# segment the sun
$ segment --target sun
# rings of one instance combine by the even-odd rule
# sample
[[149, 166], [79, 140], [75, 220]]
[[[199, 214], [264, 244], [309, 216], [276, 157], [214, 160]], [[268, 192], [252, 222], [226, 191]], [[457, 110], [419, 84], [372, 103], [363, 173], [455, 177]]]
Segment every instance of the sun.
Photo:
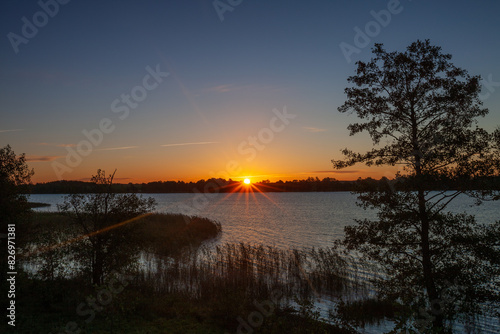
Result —
[[251, 180], [247, 178], [245, 178], [243, 182], [248, 185], [251, 184]]

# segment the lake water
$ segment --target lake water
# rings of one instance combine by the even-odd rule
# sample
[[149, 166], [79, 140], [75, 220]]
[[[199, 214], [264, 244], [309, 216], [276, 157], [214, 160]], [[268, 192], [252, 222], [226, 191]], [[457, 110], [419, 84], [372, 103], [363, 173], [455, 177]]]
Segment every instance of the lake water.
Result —
[[[325, 247], [330, 246], [333, 241], [342, 237], [344, 226], [355, 224], [354, 219], [373, 218], [376, 214], [372, 211], [366, 211], [356, 205], [356, 196], [348, 192], [315, 192], [293, 193], [248, 193], [224, 194], [142, 194], [142, 196], [155, 198], [157, 202], [156, 211], [187, 214], [211, 218], [221, 223], [223, 231], [220, 242], [245, 242], [268, 245], [273, 245], [284, 248]], [[449, 207], [450, 211], [457, 212], [465, 212], [475, 215], [479, 222], [491, 222], [500, 219], [500, 202], [486, 202], [480, 207], [472, 206], [473, 202], [470, 198], [463, 196], [456, 199]], [[48, 203], [52, 206], [36, 209], [40, 211], [57, 211], [56, 205], [62, 203], [64, 195], [54, 194], [36, 194], [30, 196], [30, 201]]]
[[[142, 196], [155, 198], [157, 202], [156, 211], [202, 216], [218, 221], [222, 227], [222, 235], [216, 242], [245, 242], [255, 244], [272, 245], [282, 248], [330, 247], [333, 241], [342, 238], [344, 234], [343, 230], [345, 226], [355, 224], [354, 219], [375, 218], [375, 212], [364, 210], [356, 205], [356, 196], [348, 192], [308, 192], [306, 193], [245, 193], [223, 194], [142, 194]], [[480, 207], [473, 206], [474, 201], [465, 196], [460, 196], [448, 207], [451, 212], [465, 212], [476, 216], [477, 222], [488, 223], [500, 219], [500, 202], [486, 202]], [[30, 201], [48, 203], [52, 206], [36, 209], [40, 211], [57, 211], [57, 204], [62, 203], [64, 195], [46, 194], [30, 195]], [[498, 320], [490, 319], [486, 324], [480, 322], [484, 333], [499, 333]], [[365, 333], [378, 333], [385, 332], [387, 328], [368, 328]]]

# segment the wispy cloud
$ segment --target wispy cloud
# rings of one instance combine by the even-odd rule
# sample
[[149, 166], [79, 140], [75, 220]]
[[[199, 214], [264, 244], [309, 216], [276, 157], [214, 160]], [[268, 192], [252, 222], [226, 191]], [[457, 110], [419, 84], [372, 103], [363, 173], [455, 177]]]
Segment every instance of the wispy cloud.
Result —
[[26, 156], [26, 161], [31, 162], [44, 162], [53, 161], [57, 159], [63, 157], [61, 156], [39, 156], [34, 155], [30, 156]]
[[45, 146], [62, 147], [74, 147], [77, 145], [75, 144], [61, 144], [49, 143], [41, 142], [43, 143], [37, 143], [36, 145], [41, 146]]
[[320, 173], [328, 173], [345, 174], [349, 174], [362, 172], [359, 170], [324, 170], [322, 171], [315, 171], [303, 173], [302, 174]]
[[[115, 182], [125, 181], [129, 181], [133, 179], [129, 177], [114, 177], [113, 180]], [[90, 182], [91, 180], [91, 178], [81, 178], [76, 180], [79, 181]]]
[[224, 93], [242, 90], [263, 91], [269, 92], [272, 91], [282, 91], [284, 88], [279, 87], [251, 84], [244, 85], [228, 84], [222, 84], [205, 88], [202, 90], [203, 92], [218, 93]]
[[188, 143], [184, 143], [166, 144], [160, 146], [166, 147], [181, 146], [198, 145], [215, 144], [219, 142], [190, 142]]
[[0, 130], [0, 133], [9, 132], [23, 131], [25, 129], [9, 129], [5, 130]]
[[328, 131], [325, 129], [313, 127], [301, 127], [304, 129], [309, 132], [313, 132], [314, 133]]
[[119, 147], [109, 148], [98, 149], [98, 151], [104, 151], [119, 150], [123, 150], [136, 148], [139, 146], [127, 146], [123, 147]]

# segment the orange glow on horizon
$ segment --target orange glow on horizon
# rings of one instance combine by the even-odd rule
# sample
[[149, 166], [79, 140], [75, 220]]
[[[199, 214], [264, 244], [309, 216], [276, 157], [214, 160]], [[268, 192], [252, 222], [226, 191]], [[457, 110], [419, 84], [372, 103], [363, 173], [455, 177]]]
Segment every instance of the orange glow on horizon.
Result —
[[[298, 168], [283, 170], [277, 167], [268, 169], [266, 165], [258, 168], [246, 168], [236, 172], [230, 169], [226, 171], [221, 168], [221, 172], [211, 172], [218, 169], [198, 168], [186, 168], [182, 170], [168, 166], [158, 161], [158, 163], [151, 163], [147, 165], [139, 165], [131, 162], [117, 168], [115, 183], [145, 183], [161, 181], [174, 181], [195, 182], [212, 178], [219, 178], [236, 180], [247, 186], [268, 181], [272, 182], [283, 181], [304, 180], [310, 177], [319, 179], [330, 178], [342, 181], [354, 181], [359, 178], [365, 178], [370, 177], [376, 179], [383, 177], [391, 179], [400, 168], [387, 166], [367, 168], [363, 166], [338, 171], [334, 170], [328, 171], [326, 166], [323, 170], [317, 171]], [[50, 163], [42, 162], [28, 162], [29, 167], [35, 169], [35, 174], [32, 178], [33, 183], [49, 182], [58, 180]], [[88, 181], [96, 172], [98, 164], [90, 164], [77, 168], [73, 171], [62, 176], [62, 180]], [[105, 171], [113, 171], [118, 163], [103, 163], [98, 166]], [[244, 179], [249, 179], [251, 184], [245, 183]], [[195, 164], [191, 166], [199, 166]]]
[[[265, 180], [269, 180], [271, 182], [301, 180], [306, 179], [309, 177], [317, 177], [321, 180], [326, 177], [334, 178], [340, 181], [354, 181], [359, 178], [364, 178], [371, 177], [375, 179], [378, 179], [384, 176], [390, 179], [394, 177], [395, 172], [377, 172], [363, 171], [363, 172], [348, 174], [338, 174], [334, 173], [330, 174], [306, 174], [302, 173], [298, 174], [283, 175], [275, 176], [273, 175], [258, 177], [254, 180], [250, 180], [250, 184], [256, 183], [260, 183]], [[125, 176], [122, 176], [121, 172], [115, 180], [115, 183], [146, 183], [160, 181], [173, 181], [196, 182], [203, 179], [206, 180], [211, 177], [201, 175], [197, 177], [187, 176], [176, 176], [172, 177], [164, 176], [162, 177], [160, 173], [156, 173], [148, 176], [140, 175], [134, 175], [135, 173], [128, 174]], [[50, 173], [36, 172], [40, 170], [35, 168], [35, 174], [32, 178], [32, 183], [41, 183], [57, 181], [59, 180]], [[95, 174], [94, 170], [87, 173], [80, 173], [62, 178], [68, 181], [72, 180], [77, 181], [89, 181], [91, 175]], [[242, 183], [247, 185], [244, 180], [240, 179]], [[238, 179], [238, 177], [232, 177], [233, 180]]]

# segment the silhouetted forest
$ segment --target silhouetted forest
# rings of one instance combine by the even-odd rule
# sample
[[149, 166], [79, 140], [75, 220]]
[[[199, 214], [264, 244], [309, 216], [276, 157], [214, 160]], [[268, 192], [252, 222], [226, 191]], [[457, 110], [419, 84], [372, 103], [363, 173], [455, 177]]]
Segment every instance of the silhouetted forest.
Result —
[[[384, 177], [378, 180], [371, 178], [358, 179], [353, 181], [340, 181], [333, 178], [316, 178], [311, 177], [301, 180], [271, 182], [266, 180], [252, 184], [252, 191], [269, 192], [324, 192], [347, 191], [380, 191], [388, 188], [401, 186], [401, 179], [390, 180]], [[112, 184], [112, 191], [118, 193], [136, 192], [141, 193], [211, 193], [218, 192], [222, 193], [248, 191], [249, 187], [243, 186], [240, 181], [210, 178], [206, 180], [202, 179], [196, 182], [172, 181], [157, 181], [145, 183]], [[500, 189], [500, 177], [480, 180], [453, 180], [449, 179], [429, 180], [427, 189], [432, 190], [454, 190], [459, 188], [478, 189]], [[50, 193], [55, 194], [80, 193], [89, 193], [93, 191], [92, 182], [76, 181], [64, 181], [31, 184], [31, 193], [38, 194]], [[411, 180], [406, 179], [405, 184], [411, 187]]]

